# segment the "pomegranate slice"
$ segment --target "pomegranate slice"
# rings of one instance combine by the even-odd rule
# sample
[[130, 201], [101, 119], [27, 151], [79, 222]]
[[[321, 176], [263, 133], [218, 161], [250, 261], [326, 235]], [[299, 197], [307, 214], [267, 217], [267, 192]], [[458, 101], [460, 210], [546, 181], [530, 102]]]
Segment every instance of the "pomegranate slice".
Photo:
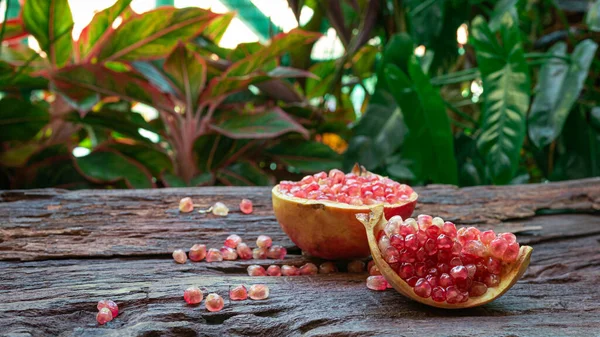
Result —
[[370, 255], [367, 239], [363, 226], [356, 218], [356, 214], [369, 212], [372, 207], [382, 204], [386, 217], [397, 215], [408, 218], [414, 210], [418, 196], [409, 186], [398, 183], [388, 178], [371, 173], [356, 165], [350, 174], [345, 174], [336, 168], [328, 173], [322, 172], [304, 177], [300, 182], [283, 181], [272, 189], [273, 208], [276, 218], [284, 231], [296, 245], [309, 255], [326, 259], [349, 259], [366, 257]]
[[486, 304], [499, 297], [512, 287], [523, 274], [529, 265], [532, 248], [528, 246], [519, 246], [514, 235], [510, 233], [497, 234], [492, 231], [481, 232], [473, 227], [456, 229], [453, 223], [426, 215], [419, 215], [416, 221], [411, 218], [404, 220], [394, 217], [386, 220], [382, 207], [378, 206], [369, 214], [357, 214], [357, 219], [364, 224], [374, 262], [388, 282], [400, 293], [417, 301], [432, 306], [444, 308], [467, 308]]

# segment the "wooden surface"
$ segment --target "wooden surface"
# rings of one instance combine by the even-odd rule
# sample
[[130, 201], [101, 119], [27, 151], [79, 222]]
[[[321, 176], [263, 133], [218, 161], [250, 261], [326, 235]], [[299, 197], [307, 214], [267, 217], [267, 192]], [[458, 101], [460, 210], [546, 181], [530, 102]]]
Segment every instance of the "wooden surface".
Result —
[[[0, 191], [0, 336], [236, 336], [246, 335], [269, 336], [349, 336], [393, 335], [410, 336], [600, 336], [600, 178], [558, 183], [502, 187], [479, 187], [459, 189], [449, 186], [431, 186], [416, 189], [420, 196], [416, 214], [429, 213], [466, 225], [514, 231], [540, 226], [542, 229], [518, 234], [519, 241], [534, 246], [531, 265], [524, 277], [505, 296], [483, 307], [459, 311], [433, 309], [408, 300], [394, 291], [374, 292], [365, 288], [366, 273], [286, 277], [248, 277], [245, 270], [249, 264], [259, 263], [267, 267], [273, 260], [174, 264], [170, 255], [174, 248], [188, 248], [195, 242], [218, 248], [229, 233], [236, 233], [252, 243], [259, 234], [269, 234], [276, 244], [283, 244], [290, 252], [286, 260], [275, 263], [301, 265], [307, 261], [280, 229], [272, 213], [269, 188], [213, 188], [107, 191], [70, 191], [56, 190]], [[192, 284], [225, 297], [225, 309], [211, 314], [204, 307], [188, 307], [182, 299], [183, 290]], [[190, 196], [207, 207], [217, 201], [224, 201], [233, 211], [225, 218], [199, 214], [178, 214], [177, 203], [182, 196]], [[267, 283], [272, 291], [267, 301], [230, 302], [226, 296], [230, 285]], [[114, 299], [122, 310], [117, 318], [103, 327], [95, 323], [96, 302], [104, 298]], [[253, 199], [255, 212], [244, 216], [236, 208], [242, 196]]]

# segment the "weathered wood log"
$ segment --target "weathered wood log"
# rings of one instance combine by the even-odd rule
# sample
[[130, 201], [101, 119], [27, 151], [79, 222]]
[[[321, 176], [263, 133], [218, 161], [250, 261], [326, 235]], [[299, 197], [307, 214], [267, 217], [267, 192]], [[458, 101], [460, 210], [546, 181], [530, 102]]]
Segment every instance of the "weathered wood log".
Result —
[[[348, 336], [393, 335], [446, 336], [451, 335], [586, 336], [597, 335], [600, 330], [600, 294], [596, 291], [600, 276], [600, 178], [561, 183], [502, 187], [479, 187], [459, 189], [448, 186], [432, 186], [418, 189], [420, 197], [417, 213], [431, 213], [464, 224], [504, 230], [541, 226], [543, 230], [519, 234], [519, 241], [534, 246], [531, 266], [521, 281], [503, 297], [483, 307], [458, 311], [429, 308], [406, 299], [394, 291], [376, 292], [367, 290], [364, 283], [367, 274], [345, 274], [345, 262], [338, 263], [342, 272], [332, 275], [248, 278], [245, 267], [258, 262], [265, 266], [272, 263], [301, 265], [307, 261], [283, 233], [272, 215], [269, 188], [216, 188], [110, 191], [83, 191], [41, 190], [0, 192], [0, 330], [0, 336], [180, 336], [271, 335]], [[249, 241], [261, 234], [270, 234], [276, 243], [283, 243], [292, 253], [285, 261], [262, 260], [175, 264], [169, 255], [174, 248], [186, 248], [199, 241], [218, 248], [229, 233], [237, 233]], [[225, 296], [226, 305], [223, 311], [211, 314], [203, 306], [189, 307], [182, 299], [183, 290], [191, 284]], [[233, 211], [225, 218], [199, 214], [178, 214], [177, 203], [182, 196], [190, 196], [207, 207], [216, 201], [224, 201]], [[229, 286], [240, 284], [267, 283], [271, 289], [270, 299], [263, 301], [230, 302], [226, 297]], [[117, 319], [100, 328], [95, 321], [96, 301], [109, 297], [120, 304], [121, 312]], [[255, 212], [248, 216], [236, 210], [241, 196], [254, 200]]]

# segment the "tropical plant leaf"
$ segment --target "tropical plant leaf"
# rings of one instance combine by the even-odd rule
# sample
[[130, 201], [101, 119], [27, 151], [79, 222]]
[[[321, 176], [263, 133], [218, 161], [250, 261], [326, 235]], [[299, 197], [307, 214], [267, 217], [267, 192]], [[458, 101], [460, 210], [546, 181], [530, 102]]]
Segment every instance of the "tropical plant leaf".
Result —
[[240, 161], [218, 171], [217, 175], [217, 179], [226, 185], [245, 186], [266, 186], [274, 184], [274, 179], [254, 164], [246, 161]]
[[205, 60], [196, 53], [186, 47], [183, 43], [179, 43], [164, 63], [163, 67], [164, 71], [168, 74], [178, 90], [180, 99], [184, 101], [187, 107], [187, 112], [193, 113], [197, 108], [199, 97], [205, 86], [207, 75], [207, 65]]
[[492, 32], [496, 31], [501, 27], [504, 15], [509, 12], [513, 19], [517, 19], [517, 14], [516, 5], [519, 0], [500, 0], [496, 2], [496, 3], [490, 17], [489, 26]]
[[213, 43], [218, 44], [232, 21], [236, 14], [235, 12], [227, 12], [216, 18], [212, 20], [204, 30], [203, 29], [202, 35], [210, 39]]
[[290, 140], [281, 142], [269, 148], [266, 152], [273, 157], [273, 160], [282, 163], [295, 169], [301, 172], [310, 172], [327, 171], [331, 169], [341, 167], [341, 163], [342, 157], [325, 144], [311, 141], [303, 142]]
[[4, 34], [2, 37], [2, 41], [11, 41], [20, 39], [28, 35], [28, 33], [25, 29], [24, 24], [21, 18], [14, 18], [6, 21], [0, 24], [0, 30], [4, 29]]
[[[570, 65], [556, 58], [551, 58], [541, 67], [535, 96], [528, 119], [528, 131], [531, 141], [539, 148], [546, 146], [556, 139], [561, 132], [568, 115], [576, 101], [588, 75], [589, 69], [597, 49], [596, 43], [589, 39], [581, 42], [576, 46], [571, 57], [572, 61]], [[560, 57], [566, 57], [567, 45], [563, 42], [557, 42], [547, 53]]]
[[591, 6], [586, 15], [585, 21], [591, 31], [600, 32], [600, 0], [596, 0]]
[[87, 111], [98, 102], [100, 95], [107, 96], [115, 96], [130, 101], [135, 101], [147, 104], [161, 110], [170, 111], [174, 111], [173, 104], [168, 97], [153, 86], [140, 75], [133, 72], [117, 72], [110, 70], [104, 66], [99, 64], [84, 64], [82, 65], [75, 65], [63, 68], [50, 73], [49, 76], [57, 90], [65, 96], [70, 103], [82, 111]]
[[327, 60], [329, 61], [320, 62], [315, 64], [309, 68], [309, 72], [317, 76], [317, 78], [308, 78], [306, 81], [306, 88], [305, 90], [307, 98], [311, 98], [320, 97], [327, 93], [330, 88], [332, 83], [335, 79], [336, 60]]
[[115, 152], [107, 150], [99, 149], [83, 157], [75, 158], [75, 162], [80, 172], [89, 180], [96, 183], [114, 183], [124, 179], [126, 185], [130, 188], [150, 188], [155, 187], [151, 175], [142, 165]]
[[197, 138], [194, 144], [194, 152], [196, 155], [196, 159], [198, 170], [203, 173], [212, 172], [221, 167], [226, 165], [231, 159], [239, 157], [249, 150], [249, 143], [252, 141], [246, 140], [229, 138], [219, 134], [207, 134]]
[[173, 164], [169, 156], [155, 146], [147, 144], [143, 144], [139, 143], [135, 144], [129, 144], [117, 142], [106, 145], [106, 147], [115, 151], [141, 164], [155, 177], [160, 177], [161, 173], [166, 172], [173, 172]]
[[6, 97], [0, 100], [0, 142], [7, 141], [25, 141], [34, 137], [42, 128], [48, 124], [49, 120], [49, 115], [48, 111], [26, 101], [10, 97]]
[[430, 48], [434, 39], [440, 34], [444, 20], [444, 6], [445, 0], [430, 0], [426, 1], [416, 0], [407, 0], [406, 3], [409, 9], [408, 15], [410, 19], [410, 29], [411, 35], [416, 44], [423, 45]]
[[131, 62], [131, 66], [141, 74], [153, 85], [158, 89], [163, 92], [175, 96], [178, 94], [175, 84], [173, 82], [164, 71], [163, 66], [164, 66], [164, 62], [160, 60], [154, 60], [152, 61], [139, 61]]
[[297, 132], [304, 136], [307, 140], [310, 132], [297, 122], [279, 107], [273, 107], [261, 112], [253, 113], [241, 113], [233, 111], [222, 113], [216, 121], [210, 125], [211, 129], [230, 138], [237, 139], [262, 139], [273, 138], [291, 132]]
[[499, 32], [502, 44], [498, 42], [495, 35], [482, 17], [475, 18], [472, 25], [471, 42], [475, 49], [478, 66], [482, 76], [483, 88], [483, 123], [477, 145], [485, 160], [492, 182], [496, 184], [505, 184], [509, 183], [517, 171], [521, 150], [525, 135], [525, 117], [529, 107], [530, 95], [530, 83], [528, 66], [523, 52], [519, 28], [511, 15], [507, 13], [504, 17]]
[[28, 32], [35, 37], [42, 49], [46, 52], [51, 63], [57, 67], [61, 67], [67, 64], [71, 59], [73, 47], [71, 33], [74, 24], [68, 0], [27, 0], [23, 7], [22, 16], [25, 27]]
[[110, 37], [105, 39], [91, 50], [88, 59], [96, 58], [100, 61], [134, 61], [156, 59], [167, 56], [175, 47], [179, 41], [185, 41], [193, 38], [200, 34], [210, 23], [214, 19], [220, 15], [195, 7], [177, 9], [169, 7], [162, 7], [157, 9], [129, 19], [112, 32]]
[[82, 31], [77, 43], [78, 45], [80, 56], [85, 57], [95, 44], [106, 34], [112, 30], [112, 24], [129, 6], [132, 0], [119, 0], [113, 5], [95, 14], [88, 26]]

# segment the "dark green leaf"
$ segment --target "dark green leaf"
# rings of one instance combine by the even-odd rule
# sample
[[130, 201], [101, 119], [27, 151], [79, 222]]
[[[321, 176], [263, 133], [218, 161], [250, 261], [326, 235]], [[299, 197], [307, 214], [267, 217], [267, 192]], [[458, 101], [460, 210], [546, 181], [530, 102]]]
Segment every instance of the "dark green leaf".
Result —
[[420, 45], [422, 44], [428, 47], [432, 45], [431, 42], [440, 34], [444, 20], [444, 4], [445, 0], [407, 0], [406, 3], [409, 8], [410, 28], [411, 35], [416, 43]]
[[68, 0], [27, 0], [24, 5], [22, 13], [23, 21], [27, 31], [36, 38], [41, 48], [46, 52], [51, 63], [58, 67], [62, 67], [70, 61], [73, 47], [71, 33], [73, 26], [73, 21], [69, 5]]
[[99, 187], [86, 180], [76, 168], [73, 161], [70, 156], [68, 148], [64, 144], [60, 144], [47, 147], [42, 149], [30, 158], [27, 165], [20, 173], [17, 178], [16, 188], [22, 188], [26, 189], [35, 188], [50, 188], [77, 189], [84, 189], [97, 188]]
[[120, 143], [107, 144], [107, 147], [118, 152], [127, 157], [134, 160], [142, 165], [155, 177], [159, 177], [162, 172], [173, 172], [173, 163], [168, 155], [154, 146], [146, 144], [136, 144], [132, 145]]
[[85, 57], [92, 48], [101, 38], [105, 34], [112, 30], [112, 24], [128, 7], [132, 0], [119, 0], [113, 5], [95, 14], [88, 26], [84, 28], [80, 35], [78, 42], [79, 52], [81, 57]]
[[221, 114], [219, 119], [213, 124], [210, 125], [212, 129], [230, 138], [239, 139], [254, 139], [273, 138], [289, 132], [297, 132], [308, 138], [309, 134], [308, 131], [277, 106], [258, 113], [241, 113], [232, 111]]
[[30, 103], [16, 98], [7, 97], [0, 100], [0, 142], [17, 140], [20, 141], [25, 141], [34, 137], [42, 128], [48, 124], [49, 120], [49, 115], [48, 111]]
[[164, 184], [168, 187], [180, 187], [199, 186], [203, 186], [212, 184], [214, 179], [213, 175], [211, 173], [207, 173], [201, 174], [193, 178], [192, 179], [189, 185], [184, 182], [186, 181], [170, 173], [166, 172], [162, 174], [162, 180]]
[[354, 137], [349, 141], [347, 149], [343, 158], [343, 167], [345, 171], [348, 171], [357, 163], [365, 167], [366, 169], [371, 171], [376, 169], [380, 165], [381, 157], [380, 151], [377, 148], [372, 138], [363, 135], [359, 135]]
[[238, 162], [225, 168], [220, 170], [217, 174], [217, 179], [226, 185], [245, 186], [266, 186], [275, 184], [273, 178], [267, 174], [255, 165], [249, 162], [244, 161]]
[[306, 97], [310, 99], [311, 98], [320, 97], [326, 94], [330, 89], [331, 85], [335, 78], [336, 60], [327, 60], [329, 61], [320, 62], [315, 64], [309, 68], [309, 71], [319, 78], [308, 78], [306, 81]]
[[234, 156], [239, 156], [241, 151], [245, 151], [249, 148], [246, 145], [250, 142], [247, 140], [239, 140], [228, 138], [219, 134], [208, 134], [198, 138], [195, 142], [194, 147], [194, 152], [196, 156], [198, 169], [202, 172], [212, 172], [216, 169], [224, 165], [228, 160]]
[[176, 95], [177, 93], [175, 85], [168, 77], [165, 73], [163, 69], [164, 62], [161, 62], [159, 59], [154, 61], [136, 61], [131, 63], [132, 67], [144, 76], [152, 85], [157, 87], [161, 91], [172, 95]]
[[500, 0], [496, 2], [490, 18], [489, 26], [491, 31], [495, 32], [501, 27], [503, 19], [505, 14], [508, 13], [515, 19], [517, 18], [517, 11], [515, 6], [518, 0]]
[[379, 51], [377, 47], [369, 45], [364, 45], [352, 58], [352, 68], [355, 75], [362, 79], [365, 79], [373, 75], [373, 71], [376, 58]]
[[207, 75], [207, 68], [206, 61], [195, 52], [187, 48], [184, 44], [180, 43], [169, 56], [165, 62], [163, 68], [165, 72], [169, 75], [179, 92], [179, 98], [185, 102], [187, 108], [186, 112], [192, 113], [196, 111], [199, 97], [205, 86]]
[[341, 167], [341, 156], [326, 145], [318, 142], [311, 142], [291, 141], [292, 140], [279, 143], [271, 148], [267, 149], [267, 153], [274, 157], [273, 159], [286, 165], [294, 168], [302, 172], [312, 172], [327, 171], [331, 169]]
[[586, 18], [585, 17], [587, 26], [588, 25], [589, 29], [596, 32], [600, 32], [600, 0], [596, 0], [591, 6], [587, 13]]
[[86, 125], [101, 129], [102, 130], [112, 130], [131, 138], [145, 142], [151, 142], [139, 133], [139, 129], [144, 129], [149, 131], [156, 132], [152, 126], [146, 122], [140, 114], [129, 111], [127, 112], [122, 112], [106, 108], [104, 108], [96, 112], [89, 112], [82, 118], [79, 113], [74, 112], [66, 116], [66, 119], [74, 123]]
[[519, 29], [510, 14], [505, 14], [499, 31], [502, 43], [500, 44], [483, 18], [477, 16], [472, 25], [472, 43], [475, 49], [484, 89], [483, 123], [478, 141], [478, 148], [484, 157], [493, 183], [498, 184], [508, 184], [516, 172], [525, 135], [525, 118], [529, 105], [530, 97], [529, 93], [530, 89], [529, 71], [523, 51]]
[[[535, 96], [528, 119], [530, 140], [539, 148], [546, 146], [556, 139], [561, 132], [568, 115], [577, 99], [586, 79], [598, 45], [590, 40], [584, 40], [576, 46], [571, 57], [572, 61], [570, 65], [556, 58], [551, 58], [541, 67]], [[563, 42], [559, 42], [549, 50], [550, 54], [558, 56], [566, 56], [567, 45]]]
[[150, 174], [143, 166], [115, 152], [104, 150], [97, 150], [84, 157], [76, 158], [75, 160], [80, 172], [82, 172], [90, 181], [98, 183], [113, 183], [123, 179], [129, 188], [150, 188], [154, 187]]

